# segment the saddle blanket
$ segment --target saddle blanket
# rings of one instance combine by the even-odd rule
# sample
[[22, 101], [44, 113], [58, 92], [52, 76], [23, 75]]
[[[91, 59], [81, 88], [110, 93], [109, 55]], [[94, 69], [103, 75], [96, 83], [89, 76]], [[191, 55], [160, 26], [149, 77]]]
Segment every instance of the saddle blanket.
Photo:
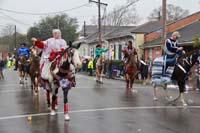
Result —
[[152, 72], [152, 81], [150, 81], [154, 84], [164, 84], [171, 83], [171, 80], [172, 74], [174, 70], [174, 66], [169, 66], [166, 70], [166, 62], [164, 57], [162, 56], [157, 58], [153, 61]]

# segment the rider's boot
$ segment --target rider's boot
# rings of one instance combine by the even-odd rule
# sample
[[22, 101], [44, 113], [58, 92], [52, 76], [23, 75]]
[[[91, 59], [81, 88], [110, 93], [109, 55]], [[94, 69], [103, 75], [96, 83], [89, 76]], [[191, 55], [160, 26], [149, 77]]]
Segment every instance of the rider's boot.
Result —
[[71, 120], [70, 119], [68, 111], [69, 110], [68, 103], [67, 103], [65, 104], [64, 105], [64, 119], [67, 121]]

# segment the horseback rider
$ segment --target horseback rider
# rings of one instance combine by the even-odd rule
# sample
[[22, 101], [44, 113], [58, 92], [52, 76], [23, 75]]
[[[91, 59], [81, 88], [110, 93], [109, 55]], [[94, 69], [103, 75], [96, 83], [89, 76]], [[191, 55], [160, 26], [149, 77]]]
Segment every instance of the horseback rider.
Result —
[[[55, 29], [51, 32], [53, 32], [53, 37], [46, 40], [47, 41], [42, 41], [35, 39], [37, 38], [32, 38], [32, 40], [34, 43], [34, 45], [41, 49], [42, 49], [42, 54], [40, 64], [41, 75], [43, 75], [44, 69], [48, 64], [56, 58], [57, 54], [64, 50], [64, 49], [68, 48], [68, 46], [65, 40], [61, 38], [61, 31], [59, 29]], [[43, 76], [42, 78], [44, 78]]]
[[104, 49], [103, 50], [102, 45], [98, 44], [95, 49], [95, 56], [96, 56], [94, 60], [94, 69], [96, 69], [96, 63], [102, 52], [103, 53], [104, 53], [108, 51], [108, 49]]
[[174, 66], [178, 57], [179, 57], [183, 54], [184, 50], [183, 52], [183, 47], [178, 46], [178, 39], [181, 37], [179, 32], [177, 31], [176, 31], [172, 33], [171, 37], [167, 39], [164, 47], [164, 53], [166, 56], [166, 64], [165, 71], [167, 70], [168, 66]]
[[132, 42], [133, 41], [128, 41], [128, 46], [123, 49], [122, 51], [124, 54], [123, 60], [125, 63], [125, 64], [129, 61], [130, 57], [129, 59], [130, 55], [131, 54], [137, 55], [137, 52], [135, 47], [133, 47]]
[[29, 57], [29, 49], [30, 48], [26, 47], [26, 43], [24, 43], [20, 44], [20, 47], [18, 49], [18, 55], [24, 55], [26, 58], [27, 60]]
[[21, 43], [19, 48], [18, 49], [16, 53], [15, 51], [15, 58], [16, 60], [15, 65], [15, 69], [14, 70], [16, 71], [18, 67], [19, 56], [22, 55], [24, 55], [27, 61], [29, 58], [29, 49], [30, 48], [26, 47], [26, 43]]

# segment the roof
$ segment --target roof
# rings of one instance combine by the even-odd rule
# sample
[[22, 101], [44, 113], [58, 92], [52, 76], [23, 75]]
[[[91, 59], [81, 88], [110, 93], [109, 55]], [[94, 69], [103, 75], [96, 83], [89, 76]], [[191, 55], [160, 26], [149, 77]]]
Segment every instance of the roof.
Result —
[[[85, 28], [86, 36], [87, 36], [92, 34], [98, 31], [98, 29], [97, 25], [87, 25], [85, 26], [86, 30]], [[79, 33], [82, 37], [83, 35], [84, 37], [84, 25], [82, 29]]]
[[[156, 29], [161, 26], [161, 22], [159, 21], [151, 21], [149, 22], [148, 22], [144, 24], [137, 26], [102, 26], [102, 38], [106, 39], [107, 40], [111, 39], [116, 38], [127, 36], [131, 36], [133, 32], [134, 33], [148, 33]], [[98, 41], [98, 31], [95, 32], [87, 36], [86, 38], [82, 39], [82, 41], [87, 41], [85, 42], [89, 43], [93, 42]]]
[[159, 28], [157, 27], [161, 27], [162, 23], [159, 21], [150, 21], [148, 22], [136, 27], [137, 28], [134, 28], [130, 31], [133, 33], [148, 33], [156, 30], [157, 29]]
[[[178, 30], [181, 36], [181, 38], [179, 38], [179, 42], [181, 43], [188, 42], [192, 42], [192, 40], [193, 36], [198, 34], [199, 36], [200, 34], [200, 20], [198, 20], [196, 21], [178, 29], [176, 29], [177, 32]], [[161, 37], [157, 38], [157, 39], [144, 43], [143, 47], [153, 46], [155, 45], [159, 45], [163, 42], [162, 41]], [[173, 32], [170, 32], [167, 34], [167, 38], [171, 38], [170, 37], [172, 33]]]
[[[99, 36], [98, 32], [94, 32], [96, 33], [90, 35], [83, 39], [88, 43], [94, 42], [98, 40], [98, 34]], [[117, 27], [115, 26], [102, 26], [102, 37], [106, 34], [110, 32]]]
[[131, 35], [131, 29], [135, 28], [135, 26], [120, 26], [115, 28], [112, 30], [112, 31], [106, 34], [105, 34], [104, 38], [106, 39], [110, 39], [118, 37], [123, 37], [129, 35]]
[[[85, 27], [86, 37], [94, 33], [98, 32], [98, 26], [96, 25], [86, 25]], [[102, 26], [102, 32], [106, 31], [110, 29], [112, 29], [118, 26], [109, 26], [105, 25], [107, 26]], [[81, 31], [78, 33], [82, 36], [84, 36], [84, 26]]]

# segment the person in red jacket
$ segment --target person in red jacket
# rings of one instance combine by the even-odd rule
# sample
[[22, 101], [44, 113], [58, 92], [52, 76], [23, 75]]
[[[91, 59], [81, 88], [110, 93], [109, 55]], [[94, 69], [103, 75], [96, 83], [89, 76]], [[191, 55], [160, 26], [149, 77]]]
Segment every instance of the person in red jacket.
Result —
[[[61, 31], [58, 29], [54, 29], [53, 32], [53, 37], [48, 39], [45, 41], [41, 41], [35, 38], [32, 38], [34, 45], [41, 49], [42, 49], [42, 53], [40, 65], [41, 74], [41, 78], [43, 78], [45, 80], [50, 80], [49, 77], [51, 77], [53, 78], [49, 70], [48, 72], [50, 73], [48, 75], [46, 70], [45, 72], [45, 66], [47, 69], [51, 69], [49, 67], [50, 62], [55, 59], [58, 53], [67, 48], [68, 48], [68, 46], [65, 40], [61, 38]], [[69, 119], [68, 110], [68, 104], [69, 103], [65, 102], [64, 107], [65, 118], [68, 120]], [[50, 94], [48, 89], [51, 89], [48, 87], [46, 87], [46, 82], [45, 85], [45, 89], [47, 89], [47, 93], [46, 95], [48, 103], [49, 108], [50, 106]], [[52, 110], [55, 110], [55, 106], [54, 107], [52, 103], [52, 108], [51, 115], [55, 115], [56, 113]], [[57, 96], [55, 96], [53, 100], [54, 101], [56, 101], [55, 105], [57, 103]], [[53, 80], [52, 78], [51, 80]]]

